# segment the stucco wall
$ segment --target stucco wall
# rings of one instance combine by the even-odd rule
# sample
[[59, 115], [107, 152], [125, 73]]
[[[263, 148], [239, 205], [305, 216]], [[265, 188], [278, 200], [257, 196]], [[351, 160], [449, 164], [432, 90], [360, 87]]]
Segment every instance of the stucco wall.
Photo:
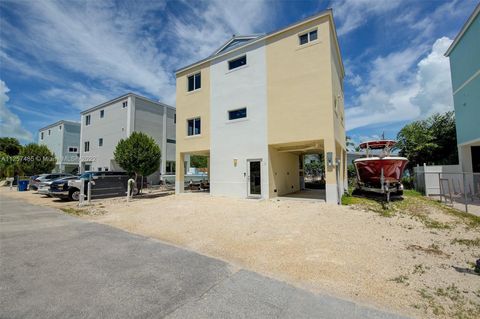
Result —
[[269, 147], [269, 157], [270, 161], [269, 170], [270, 183], [269, 187], [270, 197], [280, 196], [300, 190], [299, 165], [299, 156], [292, 153], [278, 152], [274, 147]]
[[[268, 197], [268, 174], [267, 169], [268, 156], [266, 127], [267, 123], [266, 116], [267, 112], [265, 47], [262, 42], [252, 47], [225, 56], [212, 62], [210, 69], [211, 81], [211, 138], [210, 163], [211, 173], [210, 177], [211, 187], [210, 192], [214, 195], [220, 195], [242, 197], [247, 197], [247, 180], [249, 174], [247, 164], [248, 159], [262, 159], [261, 169], [262, 197]], [[228, 60], [247, 55], [247, 65], [228, 71]], [[229, 121], [228, 116], [228, 111], [243, 108], [247, 108], [247, 118]], [[234, 160], [237, 160], [237, 166], [234, 165]]]

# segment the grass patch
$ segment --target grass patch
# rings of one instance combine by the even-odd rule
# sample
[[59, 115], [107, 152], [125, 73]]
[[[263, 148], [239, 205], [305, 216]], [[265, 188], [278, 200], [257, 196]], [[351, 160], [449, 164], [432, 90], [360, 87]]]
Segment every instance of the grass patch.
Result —
[[472, 239], [460, 239], [456, 238], [451, 241], [452, 244], [457, 244], [464, 245], [468, 247], [480, 247], [480, 238]]
[[449, 207], [438, 201], [424, 196], [420, 193], [413, 190], [404, 190], [404, 194], [403, 199], [394, 199], [388, 204], [384, 204], [382, 196], [373, 197], [353, 196], [349, 193], [342, 196], [342, 204], [345, 205], [375, 212], [384, 217], [391, 217], [399, 214], [408, 215], [420, 222], [427, 228], [434, 229], [444, 230], [452, 228], [456, 223], [445, 223], [434, 219], [430, 216], [432, 211], [439, 213], [447, 214], [458, 219], [469, 227], [480, 227], [480, 217]]
[[418, 265], [414, 265], [414, 269], [412, 273], [412, 274], [416, 274], [423, 275], [426, 271], [426, 269], [430, 269], [428, 267], [424, 267], [423, 264], [416, 264]]
[[397, 283], [399, 283], [404, 284], [408, 286], [409, 285], [408, 281], [409, 277], [405, 275], [401, 275], [399, 276], [398, 276], [394, 278], [393, 278], [389, 280]]
[[88, 215], [88, 212], [85, 210], [77, 208], [69, 207], [67, 208], [60, 208], [62, 211], [70, 215], [79, 216]]

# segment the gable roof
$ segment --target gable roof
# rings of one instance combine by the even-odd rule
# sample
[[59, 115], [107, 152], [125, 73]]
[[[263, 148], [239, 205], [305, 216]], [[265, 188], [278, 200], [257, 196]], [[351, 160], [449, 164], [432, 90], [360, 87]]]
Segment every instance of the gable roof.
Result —
[[[262, 35], [256, 35], [256, 37], [235, 46], [229, 47], [228, 44], [234, 42], [235, 36], [234, 36], [229, 40], [213, 54], [208, 57], [176, 70], [175, 74], [182, 72], [196, 66], [214, 59], [214, 58], [222, 56], [231, 51], [235, 51], [241, 48], [243, 48], [268, 38], [289, 30], [305, 23], [312, 21], [321, 17], [328, 16], [332, 27], [332, 31], [334, 36], [334, 44], [340, 63], [341, 70], [343, 77], [345, 74], [344, 67], [341, 55], [337, 37], [335, 23], [333, 17], [333, 10], [329, 8], [314, 15], [301, 20], [280, 29], [274, 31], [270, 33]], [[228, 48], [228, 50], [222, 52], [222, 49]], [[243, 37], [249, 37], [248, 35]], [[254, 37], [255, 35], [250, 36]]]
[[480, 13], [480, 3], [479, 3], [462, 28], [455, 38], [454, 40], [444, 55], [445, 55], [447, 58], [456, 46], [467, 30]]
[[251, 41], [263, 36], [262, 34], [257, 34], [259, 35], [244, 35], [242, 36], [232, 35], [232, 37], [213, 53], [211, 56], [212, 57], [224, 52], [227, 52], [237, 47], [242, 46], [246, 44]]

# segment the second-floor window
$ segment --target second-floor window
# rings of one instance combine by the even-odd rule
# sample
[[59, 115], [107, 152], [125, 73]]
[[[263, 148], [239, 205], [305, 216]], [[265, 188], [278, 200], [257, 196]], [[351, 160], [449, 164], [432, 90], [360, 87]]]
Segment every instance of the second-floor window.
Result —
[[102, 147], [103, 145], [103, 138], [99, 138], [98, 143], [99, 147]]
[[85, 141], [87, 142], [84, 142], [84, 150], [85, 152], [89, 152], [89, 148], [90, 144], [89, 141]]
[[247, 116], [247, 109], [245, 108], [240, 108], [242, 109], [233, 110], [228, 112], [229, 120], [234, 120], [244, 118], [248, 117]]
[[42, 141], [44, 138], [44, 132], [41, 132], [41, 136], [40, 137]]
[[60, 125], [59, 128], [60, 131], [62, 129], [62, 125]]
[[189, 76], [188, 77], [188, 92], [193, 91], [201, 88], [201, 74], [200, 72]]
[[50, 137], [51, 133], [51, 130], [48, 130], [48, 134]]
[[70, 152], [68, 153], [78, 153], [78, 151], [77, 147], [69, 147], [68, 151]]
[[101, 110], [100, 113], [100, 118], [104, 118], [104, 110]]
[[229, 67], [229, 71], [230, 70], [246, 65], [247, 61], [246, 55], [239, 58], [232, 60], [228, 62]]
[[299, 35], [299, 44], [302, 45], [306, 44], [312, 41], [317, 40], [318, 36], [318, 31], [316, 30], [312, 30], [312, 31]]
[[122, 108], [126, 108], [128, 105], [128, 101], [124, 101], [122, 104]]
[[187, 132], [188, 136], [200, 135], [201, 133], [201, 119], [199, 118], [193, 118], [195, 119], [191, 119], [187, 120]]
[[91, 115], [86, 115], [85, 120], [85, 125], [87, 126], [91, 124]]

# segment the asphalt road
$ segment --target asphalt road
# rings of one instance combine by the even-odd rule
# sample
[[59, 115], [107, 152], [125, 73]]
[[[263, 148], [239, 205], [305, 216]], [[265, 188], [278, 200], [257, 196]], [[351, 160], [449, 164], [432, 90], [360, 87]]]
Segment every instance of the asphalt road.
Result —
[[132, 234], [118, 229], [68, 216], [54, 209], [36, 206], [5, 197], [0, 197], [0, 318], [329, 318], [401, 318], [393, 314], [389, 314], [340, 299], [311, 293], [249, 271], [235, 269], [227, 263], [148, 238]]

